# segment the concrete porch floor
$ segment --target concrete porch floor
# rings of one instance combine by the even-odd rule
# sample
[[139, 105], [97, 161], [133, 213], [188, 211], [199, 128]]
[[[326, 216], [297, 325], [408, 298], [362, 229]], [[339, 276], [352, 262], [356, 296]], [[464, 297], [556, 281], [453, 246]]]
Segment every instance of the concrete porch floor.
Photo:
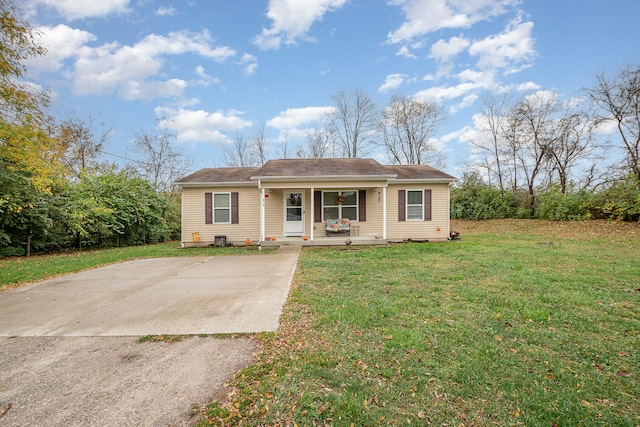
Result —
[[304, 240], [303, 237], [294, 237], [276, 236], [276, 241], [267, 241], [261, 242], [261, 247], [300, 246], [342, 246], [346, 245], [347, 240], [350, 240], [352, 246], [363, 245], [372, 245], [385, 246], [388, 242], [386, 239], [378, 238], [374, 235], [370, 235], [348, 236], [344, 233], [328, 236], [314, 236], [314, 240]]

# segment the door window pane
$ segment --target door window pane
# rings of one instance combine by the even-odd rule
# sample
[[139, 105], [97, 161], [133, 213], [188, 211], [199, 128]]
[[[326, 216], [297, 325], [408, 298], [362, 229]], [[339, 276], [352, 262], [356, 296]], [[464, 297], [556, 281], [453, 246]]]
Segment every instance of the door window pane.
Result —
[[300, 208], [287, 208], [287, 221], [301, 221], [302, 219], [302, 209]]

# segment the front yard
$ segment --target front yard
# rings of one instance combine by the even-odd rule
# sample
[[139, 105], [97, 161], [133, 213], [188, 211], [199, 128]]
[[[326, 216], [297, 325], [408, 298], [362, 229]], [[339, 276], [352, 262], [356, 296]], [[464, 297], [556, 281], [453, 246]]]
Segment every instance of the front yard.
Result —
[[603, 222], [572, 223], [508, 220], [484, 222], [454, 222], [452, 227], [462, 233], [462, 241], [436, 244], [415, 243], [394, 245], [388, 248], [303, 249], [290, 298], [278, 333], [257, 336], [264, 346], [257, 363], [236, 375], [229, 398], [202, 409], [200, 425], [236, 425], [307, 426], [318, 425], [555, 426], [640, 426], [640, 230], [638, 225]]

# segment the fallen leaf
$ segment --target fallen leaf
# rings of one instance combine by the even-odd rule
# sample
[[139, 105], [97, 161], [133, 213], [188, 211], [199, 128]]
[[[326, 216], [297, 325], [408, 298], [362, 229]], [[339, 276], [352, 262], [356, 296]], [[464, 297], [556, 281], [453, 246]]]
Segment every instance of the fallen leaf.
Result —
[[625, 370], [619, 370], [621, 371], [617, 371], [616, 374], [617, 376], [626, 377], [630, 377], [632, 376], [630, 372]]

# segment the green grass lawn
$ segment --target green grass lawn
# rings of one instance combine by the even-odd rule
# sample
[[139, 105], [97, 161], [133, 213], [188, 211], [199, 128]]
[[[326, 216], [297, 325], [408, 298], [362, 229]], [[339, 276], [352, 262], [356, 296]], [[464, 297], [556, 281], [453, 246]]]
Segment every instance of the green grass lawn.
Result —
[[454, 221], [454, 227], [463, 233], [461, 242], [396, 244], [386, 248], [355, 247], [306, 249], [302, 252], [293, 288], [277, 333], [257, 335], [264, 346], [257, 363], [236, 374], [229, 397], [202, 408], [200, 425], [285, 426], [362, 425], [507, 426], [640, 426], [640, 232], [638, 224], [590, 223], [557, 223], [541, 221], [495, 221], [475, 223]]

